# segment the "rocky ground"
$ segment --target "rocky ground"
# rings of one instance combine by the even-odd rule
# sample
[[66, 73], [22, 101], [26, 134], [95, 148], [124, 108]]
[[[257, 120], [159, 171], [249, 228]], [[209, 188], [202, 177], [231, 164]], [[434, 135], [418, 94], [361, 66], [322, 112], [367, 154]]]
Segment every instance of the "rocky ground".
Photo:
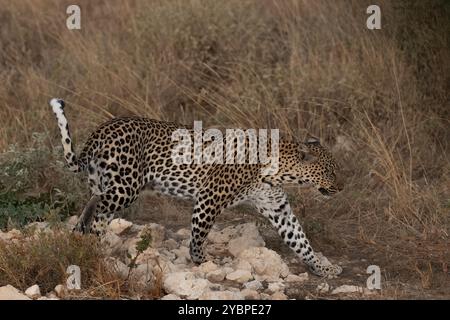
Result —
[[[160, 285], [161, 299], [168, 300], [174, 299], [201, 300], [205, 299], [234, 300], [269, 300], [332, 298], [356, 298], [363, 299], [374, 298], [380, 293], [362, 287], [339, 281], [320, 278], [307, 272], [296, 272], [292, 266], [301, 265], [295, 258], [288, 260], [275, 251], [268, 248], [255, 223], [245, 223], [227, 227], [215, 226], [209, 235], [206, 248], [208, 261], [200, 265], [196, 265], [191, 262], [188, 248], [190, 231], [186, 228], [170, 230], [156, 223], [150, 223], [143, 225], [135, 224], [123, 219], [115, 219], [111, 223], [105, 236], [101, 239], [107, 254], [107, 266], [123, 279], [128, 279], [133, 282], [136, 295], [128, 298], [139, 299], [145, 292], [153, 290]], [[73, 298], [65, 283], [57, 285], [53, 291], [42, 296], [38, 282], [23, 292], [10, 285], [0, 287], [0, 299], [56, 299]], [[13, 230], [6, 233], [0, 232], [0, 241], [23, 241], [25, 236], [21, 231]], [[34, 232], [52, 232], [47, 223], [39, 222], [33, 224]], [[68, 228], [72, 227], [76, 221], [76, 215], [66, 222]]]

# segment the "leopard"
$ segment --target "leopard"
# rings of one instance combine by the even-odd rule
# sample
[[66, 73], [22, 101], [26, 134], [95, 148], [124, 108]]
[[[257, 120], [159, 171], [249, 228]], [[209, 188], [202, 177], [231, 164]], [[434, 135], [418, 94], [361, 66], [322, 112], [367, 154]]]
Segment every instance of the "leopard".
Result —
[[329, 198], [343, 189], [337, 181], [336, 174], [338, 166], [331, 152], [321, 144], [318, 138], [311, 137], [301, 142], [295, 139], [281, 137], [278, 144], [278, 170], [271, 174], [261, 174], [267, 164], [257, 163], [181, 163], [174, 161], [172, 152], [177, 143], [173, 138], [173, 133], [182, 128], [193, 134], [192, 127], [176, 123], [136, 116], [112, 118], [102, 124], [90, 134], [79, 156], [75, 152], [65, 112], [65, 102], [58, 98], [52, 98], [49, 103], [56, 118], [60, 133], [66, 164], [69, 170], [77, 173], [86, 172], [91, 196], [80, 215], [74, 231], [85, 234], [90, 233], [101, 235], [107, 226], [120, 211], [128, 207], [146, 190], [152, 190], [161, 194], [192, 200], [194, 204], [190, 228], [189, 251], [192, 262], [198, 264], [205, 262], [205, 244], [209, 233], [216, 219], [224, 210], [242, 203], [250, 203], [276, 230], [283, 241], [310, 270], [314, 274], [321, 277], [334, 278], [342, 272], [342, 267], [331, 263], [320, 254], [315, 252], [306, 236], [298, 218], [294, 213], [288, 200], [288, 195], [283, 188], [292, 185], [309, 188], [319, 196]]

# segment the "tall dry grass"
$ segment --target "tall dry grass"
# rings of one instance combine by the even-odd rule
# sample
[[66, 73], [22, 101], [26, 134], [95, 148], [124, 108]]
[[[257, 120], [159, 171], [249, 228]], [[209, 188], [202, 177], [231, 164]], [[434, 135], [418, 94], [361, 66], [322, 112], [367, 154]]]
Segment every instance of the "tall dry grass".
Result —
[[47, 133], [50, 148], [58, 144], [56, 125], [46, 102], [53, 96], [65, 97], [68, 104], [67, 112], [77, 141], [81, 141], [95, 125], [109, 117], [132, 114], [189, 123], [196, 119], [215, 126], [279, 128], [287, 135], [302, 138], [308, 133], [321, 137], [325, 144], [332, 146], [341, 164], [345, 191], [331, 202], [322, 205], [306, 201], [311, 210], [336, 236], [336, 241], [353, 246], [370, 246], [387, 257], [385, 268], [402, 268], [420, 275], [431, 267], [434, 272], [446, 272], [449, 259], [450, 164], [449, 157], [450, 126], [449, 83], [449, 4], [444, 1], [378, 1], [382, 11], [382, 30], [366, 29], [366, 9], [371, 1], [204, 1], [200, 0], [144, 1], [78, 1], [82, 11], [82, 30], [69, 32], [65, 26], [67, 1], [6, 1], [0, 1], [0, 29], [0, 78], [0, 150], [6, 150], [11, 143], [24, 147], [33, 145], [32, 132]]

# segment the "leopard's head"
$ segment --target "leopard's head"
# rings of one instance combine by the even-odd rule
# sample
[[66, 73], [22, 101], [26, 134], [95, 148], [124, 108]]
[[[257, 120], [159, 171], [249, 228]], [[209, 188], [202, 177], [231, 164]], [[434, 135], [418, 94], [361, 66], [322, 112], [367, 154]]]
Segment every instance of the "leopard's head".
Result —
[[311, 186], [317, 189], [324, 197], [330, 197], [343, 189], [337, 181], [336, 176], [336, 171], [338, 167], [337, 163], [328, 149], [321, 145], [319, 140], [315, 138], [310, 138], [303, 142], [298, 142], [290, 146], [290, 155], [285, 159], [284, 168], [282, 175], [283, 182], [288, 183], [299, 184], [306, 187]]

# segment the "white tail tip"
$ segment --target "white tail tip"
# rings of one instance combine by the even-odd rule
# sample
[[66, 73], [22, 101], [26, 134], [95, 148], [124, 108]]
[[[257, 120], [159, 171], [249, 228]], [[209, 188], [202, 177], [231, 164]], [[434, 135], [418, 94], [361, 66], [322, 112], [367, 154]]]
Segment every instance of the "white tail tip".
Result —
[[63, 100], [58, 98], [52, 98], [49, 103], [55, 113], [56, 112], [64, 108], [65, 104]]

